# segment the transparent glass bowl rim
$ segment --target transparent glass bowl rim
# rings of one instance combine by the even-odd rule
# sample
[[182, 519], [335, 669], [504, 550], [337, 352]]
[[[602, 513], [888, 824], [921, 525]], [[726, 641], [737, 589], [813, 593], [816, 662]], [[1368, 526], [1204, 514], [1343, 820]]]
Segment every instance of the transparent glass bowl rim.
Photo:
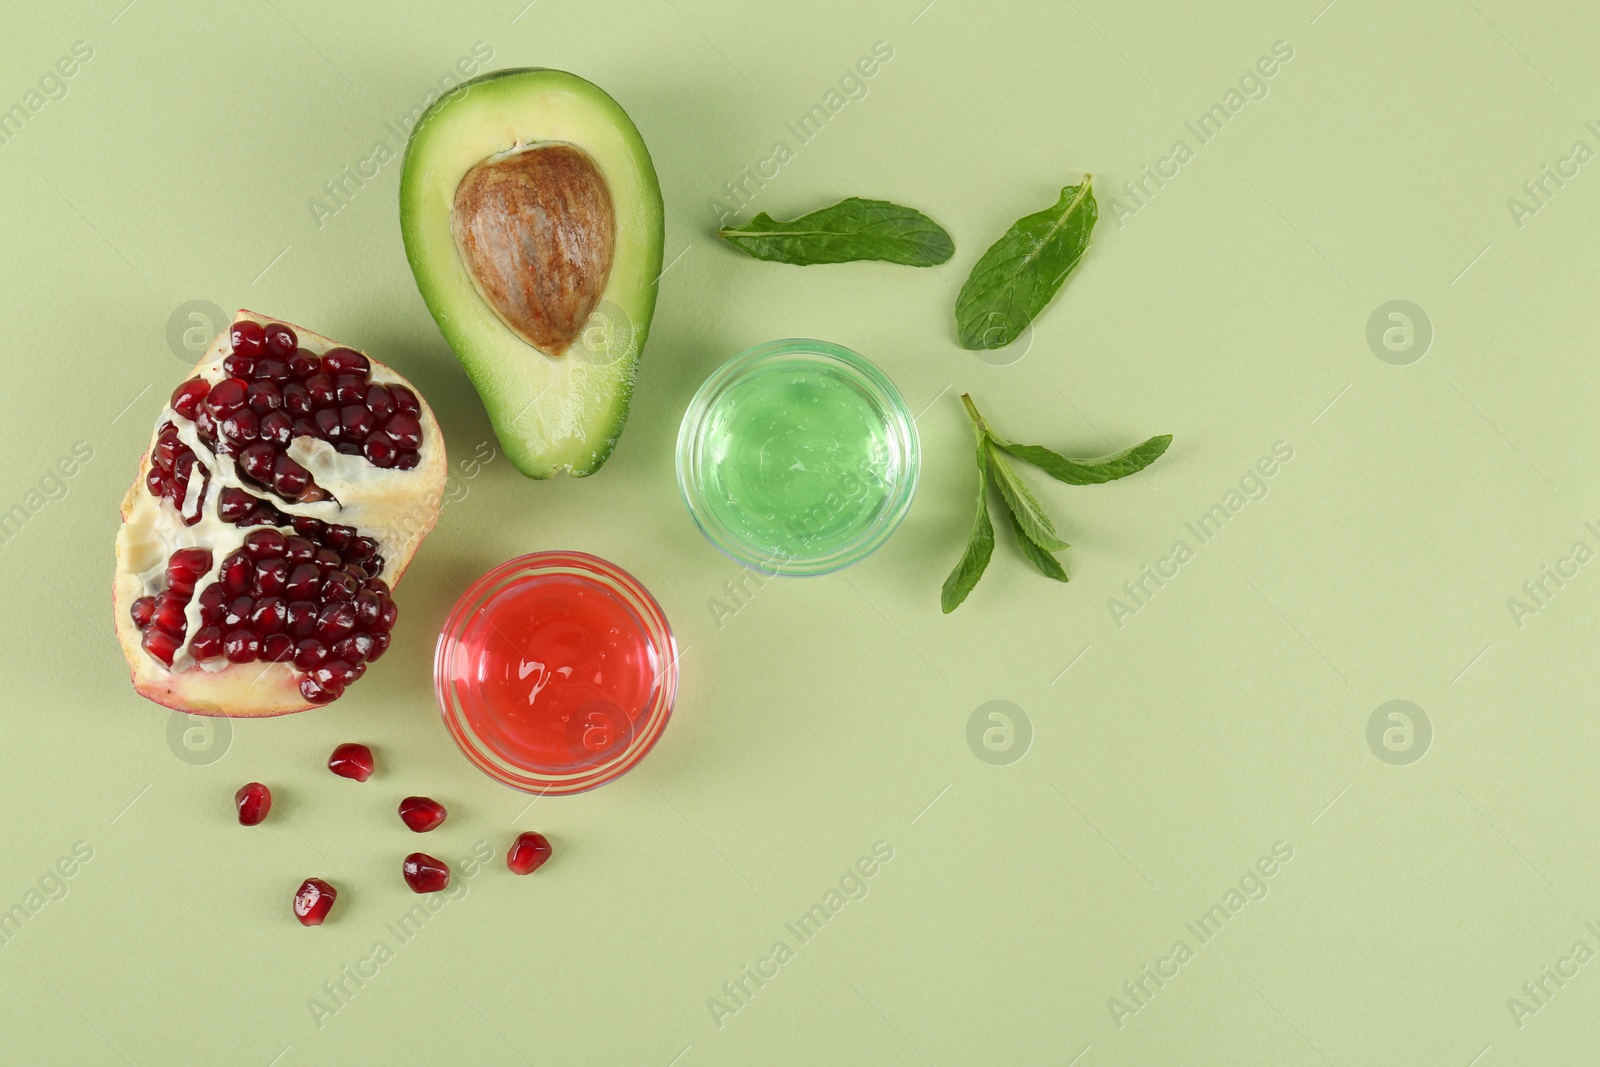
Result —
[[[543, 795], [564, 795], [586, 791], [615, 780], [636, 765], [651, 749], [670, 720], [678, 684], [678, 655], [673, 634], [659, 603], [632, 575], [609, 561], [581, 551], [555, 550], [525, 554], [502, 563], [476, 580], [458, 599], [441, 630], [433, 662], [436, 697], [445, 726], [467, 759], [490, 777], [514, 789]], [[638, 618], [661, 666], [649, 705], [639, 711], [629, 743], [605, 761], [583, 766], [565, 774], [521, 767], [495, 751], [473, 732], [448, 670], [472, 616], [508, 588], [532, 579], [557, 574], [575, 575], [598, 582], [624, 601]]]
[[[867, 557], [890, 537], [909, 511], [920, 476], [920, 444], [914, 419], [894, 383], [873, 363], [853, 350], [831, 342], [809, 338], [785, 338], [754, 345], [728, 360], [704, 381], [689, 404], [680, 425], [676, 449], [676, 472], [681, 494], [693, 521], [710, 543], [734, 561], [765, 574], [787, 577], [810, 577], [834, 572]], [[717, 402], [729, 389], [768, 364], [797, 356], [813, 356], [842, 368], [884, 414], [887, 431], [897, 440], [902, 460], [899, 476], [891, 487], [891, 495], [870, 527], [858, 538], [825, 554], [808, 557], [774, 558], [729, 532], [707, 509], [696, 463], [704, 423]]]

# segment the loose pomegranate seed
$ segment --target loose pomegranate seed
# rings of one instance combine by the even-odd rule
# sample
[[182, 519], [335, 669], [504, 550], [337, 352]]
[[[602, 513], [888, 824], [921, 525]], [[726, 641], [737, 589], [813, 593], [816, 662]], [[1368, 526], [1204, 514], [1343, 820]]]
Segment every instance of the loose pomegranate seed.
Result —
[[150, 624], [154, 612], [155, 596], [141, 596], [132, 603], [130, 610], [130, 615], [136, 627], [142, 630]]
[[450, 877], [449, 867], [441, 861], [424, 853], [416, 852], [404, 858], [402, 869], [404, 879], [414, 892], [421, 894], [441, 891], [448, 886]]
[[220, 420], [236, 412], [246, 405], [248, 382], [238, 377], [229, 377], [212, 388], [205, 400], [205, 408], [215, 419]]
[[338, 746], [330, 756], [328, 766], [335, 774], [361, 782], [365, 782], [373, 772], [375, 767], [373, 755], [369, 747], [363, 744], [347, 743]]
[[197, 376], [187, 380], [179, 385], [172, 394], [170, 403], [175, 413], [186, 419], [193, 420], [198, 412], [200, 403], [210, 391], [210, 384]]
[[321, 879], [311, 878], [302, 883], [295, 895], [293, 905], [295, 915], [303, 926], [320, 926], [329, 913], [337, 897], [337, 892], [332, 885]]
[[448, 815], [445, 806], [430, 798], [419, 796], [409, 796], [401, 801], [398, 808], [399, 815], [409, 829], [419, 834], [433, 830], [443, 823]]
[[333, 348], [325, 354], [322, 361], [324, 369], [333, 374], [349, 373], [365, 377], [370, 371], [370, 363], [364, 355], [347, 348]]
[[506, 862], [508, 867], [515, 875], [526, 875], [532, 873], [545, 863], [552, 856], [552, 848], [548, 840], [544, 835], [534, 832], [523, 832], [516, 838], [507, 854]]
[[247, 320], [241, 320], [233, 324], [230, 331], [230, 345], [234, 352], [254, 356], [260, 356], [265, 349], [265, 328], [259, 323]]
[[224, 655], [223, 632], [219, 625], [204, 625], [195, 635], [190, 644], [190, 651], [196, 660], [208, 660], [220, 657]]
[[247, 826], [257, 825], [264, 821], [270, 811], [272, 800], [270, 790], [264, 784], [253, 782], [240, 787], [234, 796], [240, 824]]

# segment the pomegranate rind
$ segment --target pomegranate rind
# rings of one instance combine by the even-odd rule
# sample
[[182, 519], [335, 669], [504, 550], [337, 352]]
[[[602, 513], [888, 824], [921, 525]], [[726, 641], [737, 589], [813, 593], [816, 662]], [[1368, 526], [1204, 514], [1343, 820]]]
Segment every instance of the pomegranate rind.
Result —
[[[160, 426], [172, 420], [186, 433], [193, 425], [165, 406], [158, 416], [135, 478], [121, 504], [122, 525], [117, 536], [113, 604], [116, 631], [136, 692], [159, 705], [191, 714], [236, 717], [262, 717], [288, 714], [316, 707], [300, 694], [301, 672], [289, 663], [250, 662], [210, 671], [185, 660], [186, 650], [170, 670], [145, 651], [130, 612], [133, 601], [148, 591], [145, 577], [177, 548], [196, 546], [212, 548], [213, 568], [196, 586], [198, 591], [212, 582], [221, 559], [241, 542], [248, 530], [214, 521], [215, 497], [221, 488], [237, 485], [272, 502], [280, 511], [355, 526], [379, 541], [385, 565], [381, 576], [393, 590], [440, 512], [448, 469], [443, 436], [430, 405], [407, 379], [369, 355], [373, 383], [406, 385], [417, 396], [422, 436], [417, 467], [407, 472], [383, 471], [353, 457], [339, 456], [323, 443], [297, 438], [291, 448], [334, 499], [310, 503], [288, 503], [253, 485], [238, 480], [229, 457], [218, 457], [196, 439], [186, 441], [213, 473], [207, 495], [208, 519], [187, 528], [169, 503], [150, 495], [145, 486]], [[226, 377], [221, 361], [230, 353], [229, 330], [224, 329], [201, 358], [193, 373], [214, 384]], [[335, 347], [351, 347], [289, 322], [302, 348], [319, 355]], [[284, 322], [241, 309], [233, 321]], [[185, 642], [196, 633], [193, 600]], [[366, 474], [357, 463], [376, 473]]]

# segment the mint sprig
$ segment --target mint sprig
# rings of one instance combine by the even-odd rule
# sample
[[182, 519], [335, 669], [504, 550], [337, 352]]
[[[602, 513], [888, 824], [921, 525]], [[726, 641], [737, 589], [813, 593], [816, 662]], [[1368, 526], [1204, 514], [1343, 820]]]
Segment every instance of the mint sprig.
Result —
[[1144, 469], [1165, 453], [1172, 440], [1171, 435], [1159, 435], [1113, 455], [1092, 459], [1071, 459], [1042, 446], [1015, 444], [1001, 437], [992, 430], [967, 393], [960, 397], [975, 428], [979, 477], [978, 512], [965, 552], [942, 586], [941, 609], [948, 614], [964, 601], [984, 572], [993, 554], [994, 532], [988, 509], [989, 472], [1009, 512], [1012, 528], [1024, 557], [1045, 576], [1064, 583], [1069, 577], [1054, 553], [1070, 547], [1058, 534], [1039, 503], [1007, 459], [1008, 455], [1027, 462], [1067, 485], [1098, 484], [1122, 478]]

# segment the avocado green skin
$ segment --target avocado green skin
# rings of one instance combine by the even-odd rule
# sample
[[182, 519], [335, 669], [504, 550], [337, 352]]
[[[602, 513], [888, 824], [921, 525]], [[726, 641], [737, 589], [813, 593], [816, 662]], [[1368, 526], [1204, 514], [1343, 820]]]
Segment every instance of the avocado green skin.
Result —
[[[495, 71], [465, 82], [430, 105], [411, 132], [401, 169], [400, 222], [409, 264], [428, 309], [480, 394], [505, 454], [524, 476], [545, 480], [564, 470], [578, 478], [594, 473], [610, 455], [626, 422], [637, 370], [655, 308], [664, 239], [664, 215], [659, 182], [647, 148], [627, 113], [603, 90], [576, 75], [554, 69], [529, 67]], [[619, 257], [604, 297], [620, 307], [631, 326], [632, 348], [606, 371], [602, 389], [592, 397], [578, 390], [560, 390], [562, 396], [578, 396], [584, 431], [557, 444], [530, 440], [512, 424], [525, 426], [545, 412], [538, 402], [572, 367], [573, 353], [552, 361], [506, 330], [472, 287], [452, 242], [446, 250], [435, 228], [430, 248], [429, 228], [440, 225], [439, 205], [451, 202], [460, 174], [454, 174], [447, 190], [437, 190], [439, 162], [453, 162], [459, 171], [514, 145], [502, 136], [467, 144], [439, 140], [437, 128], [475, 107], [516, 114], [518, 100], [553, 92], [580, 101], [590, 123], [604, 123], [617, 142], [614, 152], [599, 158], [617, 204]], [[619, 278], [624, 242], [631, 249], [632, 281]], [[626, 172], [636, 188], [620, 189], [614, 167]], [[524, 143], [542, 141], [535, 115]], [[576, 410], [572, 406], [554, 411], [550, 422], [562, 422]], [[571, 136], [561, 139], [593, 152], [593, 144]], [[447, 207], [441, 223], [448, 229]], [[491, 318], [502, 336], [486, 323]]]

